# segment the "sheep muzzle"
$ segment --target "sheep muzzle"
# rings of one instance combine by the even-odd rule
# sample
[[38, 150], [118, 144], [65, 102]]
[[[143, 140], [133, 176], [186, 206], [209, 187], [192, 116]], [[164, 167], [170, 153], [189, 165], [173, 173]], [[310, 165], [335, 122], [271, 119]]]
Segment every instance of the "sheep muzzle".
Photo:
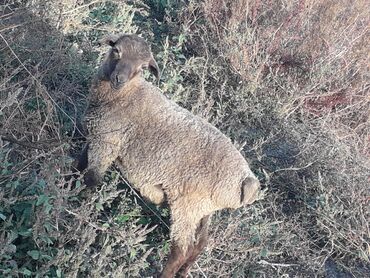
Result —
[[110, 80], [112, 88], [116, 89], [120, 89], [122, 87], [129, 81], [138, 73], [139, 69], [134, 70], [136, 69], [135, 64], [136, 63], [128, 61], [123, 63], [118, 62], [115, 67], [110, 76]]

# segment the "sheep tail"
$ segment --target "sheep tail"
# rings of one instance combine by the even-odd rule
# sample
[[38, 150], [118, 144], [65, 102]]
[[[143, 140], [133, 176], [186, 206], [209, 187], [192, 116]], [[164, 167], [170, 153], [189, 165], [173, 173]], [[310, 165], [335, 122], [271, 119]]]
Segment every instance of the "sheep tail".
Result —
[[252, 204], [257, 198], [259, 190], [260, 190], [260, 185], [259, 181], [255, 178], [251, 177], [247, 177], [242, 183], [241, 188], [241, 198], [240, 200], [242, 205]]

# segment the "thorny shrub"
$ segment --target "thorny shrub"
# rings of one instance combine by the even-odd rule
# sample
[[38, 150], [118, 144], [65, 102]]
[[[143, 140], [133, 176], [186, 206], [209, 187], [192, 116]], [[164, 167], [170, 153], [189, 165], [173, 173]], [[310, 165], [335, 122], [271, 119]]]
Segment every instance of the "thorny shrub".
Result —
[[167, 1], [140, 0], [130, 1], [90, 1], [6, 0], [0, 4], [0, 226], [0, 277], [127, 277], [150, 276], [160, 269], [168, 250], [168, 210], [145, 203], [135, 191], [131, 190], [114, 168], [109, 170], [101, 187], [87, 191], [79, 174], [71, 175], [72, 158], [83, 145], [78, 123], [85, 108], [89, 83], [106, 49], [98, 43], [105, 34], [113, 32], [139, 33], [149, 41], [162, 71], [160, 86], [164, 93], [182, 106], [210, 121], [231, 138], [248, 160], [264, 186], [264, 198], [252, 206], [232, 211], [219, 211], [213, 218], [209, 245], [192, 271], [194, 277], [258, 277], [369, 276], [369, 176], [370, 110], [368, 54], [369, 20], [366, 1], [325, 1], [321, 0], [277, 1], [241, 0]]

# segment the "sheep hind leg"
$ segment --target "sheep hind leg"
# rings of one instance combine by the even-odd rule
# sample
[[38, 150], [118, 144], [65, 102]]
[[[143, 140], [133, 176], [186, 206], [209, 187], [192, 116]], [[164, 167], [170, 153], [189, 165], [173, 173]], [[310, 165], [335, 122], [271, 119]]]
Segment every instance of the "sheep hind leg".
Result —
[[169, 257], [165, 267], [160, 277], [161, 278], [173, 278], [181, 267], [185, 262], [187, 258], [189, 253], [192, 250], [188, 250], [188, 252], [184, 253], [182, 249], [177, 244], [173, 243]]
[[[202, 213], [199, 207], [197, 207], [198, 202], [195, 202], [192, 197], [187, 196], [184, 198], [179, 198], [174, 203], [170, 203], [172, 223], [171, 226], [171, 233], [170, 235], [172, 243], [171, 251], [168, 260], [160, 277], [163, 278], [170, 278], [175, 277], [179, 270], [186, 262], [192, 253], [193, 251], [197, 228], [199, 222], [202, 218], [201, 213]], [[189, 203], [193, 203], [192, 210], [188, 209]]]
[[209, 215], [202, 218], [197, 228], [197, 241], [193, 248], [192, 248], [191, 252], [189, 252], [185, 263], [184, 264], [181, 268], [179, 273], [179, 277], [187, 277], [188, 273], [189, 273], [190, 269], [196, 260], [199, 255], [207, 244], [208, 238], [208, 227]]

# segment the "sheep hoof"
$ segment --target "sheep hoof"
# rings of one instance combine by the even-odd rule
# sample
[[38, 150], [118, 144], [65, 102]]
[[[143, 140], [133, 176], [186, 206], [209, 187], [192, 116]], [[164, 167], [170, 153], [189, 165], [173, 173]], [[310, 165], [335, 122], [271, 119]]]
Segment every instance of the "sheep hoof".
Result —
[[99, 184], [101, 179], [99, 175], [94, 170], [90, 169], [84, 176], [84, 182], [88, 187], [92, 187], [97, 185]]
[[184, 278], [188, 277], [189, 272], [190, 268], [189, 266], [188, 268], [187, 268], [184, 270], [179, 270], [181, 271], [177, 273], [177, 276], [180, 278]]

